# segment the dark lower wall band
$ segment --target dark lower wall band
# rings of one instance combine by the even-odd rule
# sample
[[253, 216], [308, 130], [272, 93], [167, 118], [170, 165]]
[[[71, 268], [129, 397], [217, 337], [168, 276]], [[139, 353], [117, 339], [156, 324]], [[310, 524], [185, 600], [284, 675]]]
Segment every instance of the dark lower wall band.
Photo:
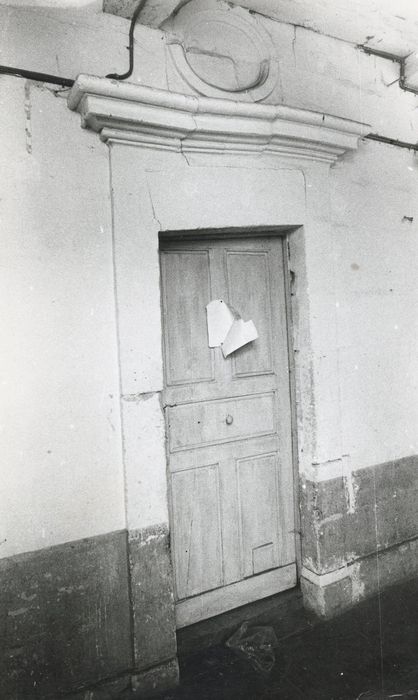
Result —
[[0, 697], [9, 700], [31, 698], [57, 697], [72, 690], [122, 673], [133, 666], [131, 635], [130, 609], [128, 590], [127, 537], [125, 532], [116, 532], [5, 559], [0, 561], [0, 630], [2, 667], [0, 674]]
[[177, 651], [171, 564], [169, 545], [169, 532], [166, 524], [129, 532], [129, 550], [132, 600], [134, 623], [135, 655], [136, 666], [140, 671], [169, 660], [176, 656]]
[[350, 489], [352, 494], [350, 503], [348, 486], [343, 477], [316, 483], [305, 481], [301, 493], [302, 548], [303, 564], [317, 573], [325, 573], [339, 568], [349, 562], [414, 538], [418, 536], [418, 455], [401, 459], [362, 469], [353, 473]]
[[0, 697], [9, 700], [57, 697], [125, 674], [140, 674], [142, 670], [155, 675], [154, 666], [162, 667], [169, 661], [171, 682], [176, 676], [176, 635], [168, 527], [162, 525], [128, 533], [124, 531], [85, 539], [6, 559], [0, 560], [0, 632], [1, 646]]
[[[0, 641], [1, 647], [0, 698], [7, 700], [57, 700], [64, 695], [84, 698], [82, 689], [107, 686], [122, 689], [130, 685], [142, 689], [174, 685], [178, 677], [174, 604], [168, 526], [160, 525], [129, 533], [115, 532], [0, 560]], [[355, 472], [349, 490], [343, 477], [320, 483], [304, 482], [301, 499], [303, 566], [313, 574], [310, 579], [301, 577], [306, 604], [324, 614], [335, 614], [360, 599], [405, 578], [418, 574], [418, 455], [368, 468]], [[346, 567], [347, 574], [325, 586], [315, 585], [318, 578]]]
[[418, 456], [411, 456], [353, 472], [350, 484], [342, 477], [318, 483], [306, 481], [302, 484], [301, 512], [302, 534], [302, 586], [305, 604], [321, 615], [331, 616], [384, 588], [410, 577], [418, 575], [418, 507]]

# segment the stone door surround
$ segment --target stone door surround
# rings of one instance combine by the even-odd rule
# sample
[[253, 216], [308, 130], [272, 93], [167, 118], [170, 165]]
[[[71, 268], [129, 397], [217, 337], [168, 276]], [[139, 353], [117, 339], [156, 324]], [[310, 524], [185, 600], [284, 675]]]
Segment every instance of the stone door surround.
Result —
[[[326, 462], [342, 459], [339, 417], [333, 408], [338, 402], [335, 307], [332, 269], [316, 280], [318, 264], [332, 265], [329, 255], [328, 186], [329, 168], [341, 154], [356, 149], [360, 137], [367, 132], [367, 125], [319, 113], [278, 105], [254, 104], [210, 97], [192, 96], [80, 74], [68, 97], [68, 107], [80, 114], [83, 127], [96, 131], [109, 148], [111, 205], [113, 220], [114, 268], [120, 371], [120, 403], [122, 416], [127, 528], [128, 532], [135, 667], [134, 686], [145, 688], [157, 678], [173, 684], [177, 675], [174, 606], [170, 554], [165, 442], [166, 438], [161, 397], [163, 386], [159, 254], [159, 232], [234, 231], [293, 231], [288, 239], [291, 270], [298, 284], [290, 305], [293, 319], [295, 430], [295, 466], [299, 476], [308, 478]], [[326, 318], [328, 359], [318, 370], [323, 335], [317, 319]], [[314, 395], [322, 381], [330, 390]]]

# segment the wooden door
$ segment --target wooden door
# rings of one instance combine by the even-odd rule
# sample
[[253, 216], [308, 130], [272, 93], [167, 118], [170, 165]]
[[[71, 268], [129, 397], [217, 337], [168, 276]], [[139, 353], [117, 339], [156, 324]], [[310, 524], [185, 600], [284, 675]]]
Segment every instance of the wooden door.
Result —
[[[164, 240], [161, 247], [162, 291], [164, 327], [165, 380], [164, 401], [167, 427], [171, 514], [171, 537], [176, 594], [177, 625], [181, 627], [296, 585], [290, 393], [282, 239], [275, 236], [224, 240]], [[238, 311], [245, 321], [253, 320], [260, 337], [224, 359], [221, 347], [208, 348], [206, 306], [212, 299], [223, 299]]]

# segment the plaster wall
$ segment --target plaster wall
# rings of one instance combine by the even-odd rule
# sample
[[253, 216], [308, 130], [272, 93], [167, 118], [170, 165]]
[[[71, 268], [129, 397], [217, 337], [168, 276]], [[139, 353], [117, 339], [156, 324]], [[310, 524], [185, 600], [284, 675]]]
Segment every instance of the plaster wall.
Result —
[[111, 220], [107, 151], [90, 133], [82, 132], [66, 106], [65, 100], [54, 95], [48, 88], [3, 76], [1, 80], [1, 121], [2, 145], [1, 173], [2, 273], [1, 277], [2, 357], [2, 405], [1, 544], [0, 553], [2, 557], [125, 528], [114, 301]]
[[[279, 75], [275, 88], [263, 102], [274, 104], [284, 104], [338, 116], [368, 123], [372, 133], [414, 142], [418, 123], [416, 107], [418, 97], [399, 88], [399, 65], [389, 60], [365, 54], [353, 44], [302, 27], [271, 20], [254, 14], [253, 21], [267, 32], [272, 39], [279, 68]], [[170, 90], [191, 94], [191, 88], [177, 71], [167, 51], [167, 83]]]
[[[41, 279], [49, 301], [64, 286], [65, 313], [47, 321], [38, 302], [19, 301], [24, 308], [18, 316], [6, 301], [6, 320], [16, 328], [13, 336], [19, 351], [5, 353], [19, 377], [22, 393], [13, 392], [15, 439], [9, 443], [7, 462], [21, 467], [10, 469], [4, 488], [11, 504], [7, 511], [7, 547], [2, 548], [3, 556], [125, 526], [118, 407], [118, 374], [115, 334], [107, 150], [94, 135], [79, 130], [78, 116], [67, 111], [64, 91], [2, 76], [4, 129], [10, 175], [5, 172], [2, 221], [12, 237], [11, 256], [17, 245], [16, 229], [25, 239], [25, 270], [36, 255], [41, 277], [45, 258], [39, 259], [43, 244], [49, 257], [48, 281]], [[413, 453], [416, 368], [411, 353], [416, 333], [411, 306], [400, 301], [415, 294], [413, 279], [400, 272], [416, 253], [415, 224], [402, 218], [412, 216], [416, 161], [410, 154], [364, 141], [358, 153], [342, 160], [330, 172], [334, 226], [320, 238], [321, 216], [316, 214], [317, 240], [310, 247], [308, 266], [312, 342], [316, 352], [315, 383], [317, 414], [306, 462], [325, 463], [350, 455], [345, 471]], [[418, 125], [416, 97], [401, 91], [396, 82], [398, 65], [363, 54], [350, 44], [311, 31], [256, 16], [275, 41], [280, 70], [277, 87], [267, 100], [370, 122], [372, 131], [411, 141]], [[82, 10], [0, 8], [3, 24], [2, 63], [74, 77], [79, 71], [101, 75], [126, 68], [126, 42], [129, 22], [121, 17], [100, 13], [95, 4]], [[192, 93], [174, 69], [162, 31], [136, 26], [134, 82]], [[137, 365], [137, 392], [160, 389], [156, 356]], [[159, 495], [154, 514], [140, 497], [134, 520], [148, 526], [165, 520], [166, 507]], [[51, 457], [45, 434], [54, 436], [55, 444], [70, 445], [58, 462], [72, 463], [71, 474], [44, 460]], [[385, 319], [375, 315], [386, 285], [386, 267], [393, 258], [391, 275], [397, 278], [387, 299]], [[72, 391], [64, 402], [56, 387], [53, 402], [44, 393], [52, 390], [51, 367], [61, 386], [65, 374]], [[89, 294], [96, 292], [96, 303], [86, 304], [82, 286], [75, 282], [90, 269]], [[394, 380], [396, 404], [383, 409], [381, 379], [388, 391]], [[305, 172], [306, 198], [321, 196]], [[42, 411], [22, 397], [32, 385]], [[63, 244], [72, 249], [65, 265], [60, 265]], [[26, 492], [21, 490], [22, 472], [32, 475]], [[157, 316], [152, 314], [156, 347], [159, 342]], [[81, 373], [73, 358], [83, 354], [85, 365]], [[382, 245], [384, 264], [376, 259], [376, 244]], [[68, 343], [61, 327], [72, 332], [73, 346]], [[34, 372], [30, 363], [44, 361], [43, 368]], [[326, 352], [330, 332], [333, 338], [333, 353]], [[30, 412], [33, 431], [23, 430]], [[69, 357], [73, 360], [74, 374], [68, 379]], [[142, 415], [151, 409], [152, 401], [141, 405]], [[31, 248], [27, 240], [28, 229], [36, 238]], [[79, 508], [74, 509], [73, 494], [77, 489]], [[17, 289], [9, 284], [4, 301]], [[42, 334], [36, 321], [40, 315], [45, 328]], [[327, 261], [329, 276], [323, 275], [323, 260]], [[322, 479], [330, 476], [328, 468], [322, 467]], [[398, 229], [403, 245], [395, 244]], [[30, 537], [20, 535], [30, 525]], [[400, 312], [405, 320], [399, 325], [396, 321]], [[27, 454], [33, 455], [29, 473]], [[155, 264], [149, 274], [159, 274]], [[396, 347], [396, 369], [392, 359]], [[9, 411], [4, 424], [13, 418]]]
[[[392, 0], [373, 0], [366, 6], [362, 0], [353, 0], [348, 4], [342, 0], [294, 0], [291, 4], [284, 0], [277, 0], [273, 3], [269, 0], [243, 0], [241, 4], [261, 14], [273, 17], [279, 21], [310, 28], [323, 35], [328, 35], [353, 44], [365, 44], [378, 48], [384, 46], [384, 50], [405, 55], [416, 47], [416, 38], [411, 24], [406, 20], [414, 18], [414, 7], [408, 0], [399, 0], [395, 15]], [[371, 26], [371, 16], [373, 21]]]
[[[399, 65], [389, 60], [365, 54], [352, 43], [287, 22], [287, 15], [282, 23], [255, 14], [252, 19], [269, 33], [273, 41], [279, 66], [279, 75], [276, 87], [265, 102], [275, 104], [283, 104], [326, 113], [368, 123], [374, 133], [413, 142], [418, 125], [417, 96], [399, 89]], [[126, 48], [130, 21], [121, 17], [99, 11], [96, 2], [82, 9], [41, 9], [0, 7], [1, 35], [1, 59], [4, 64], [50, 73], [73, 79], [80, 73], [102, 76], [115, 72], [126, 72], [128, 61]], [[135, 31], [135, 61], [131, 82], [193, 95], [193, 90], [176, 70], [167, 47], [167, 38], [164, 32], [137, 24]], [[406, 55], [409, 50], [398, 48], [399, 55]], [[229, 8], [230, 12], [245, 12], [241, 9]]]
[[[128, 59], [127, 45], [128, 41], [129, 22], [122, 18], [102, 13], [96, 5], [78, 9], [72, 8], [37, 8], [0, 7], [1, 43], [1, 60], [3, 64], [51, 74], [73, 79], [80, 73], [88, 73], [100, 76], [117, 72], [122, 73], [126, 71]], [[164, 59], [164, 44], [162, 32], [137, 25], [135, 33], [135, 68], [132, 78], [134, 82], [149, 84], [159, 87], [166, 87]]]
[[[315, 234], [305, 237], [306, 265], [306, 280], [295, 279], [294, 299], [297, 306], [309, 305], [309, 329], [313, 363], [311, 372], [302, 383], [313, 383], [312, 419], [299, 434], [302, 453], [299, 458], [300, 471], [313, 480], [325, 480], [363, 468], [417, 454], [418, 366], [414, 350], [418, 340], [416, 314], [417, 288], [414, 271], [418, 256], [416, 187], [417, 183], [417, 159], [413, 153], [382, 144], [364, 141], [357, 152], [339, 159], [329, 172], [329, 201], [316, 189], [316, 178], [305, 171], [307, 201], [315, 199]], [[296, 308], [294, 330], [302, 336], [296, 339], [297, 352], [303, 352], [307, 334], [298, 330], [299, 318]], [[305, 298], [303, 288], [309, 289]]]
[[416, 111], [417, 97], [398, 88], [399, 65], [389, 60], [366, 54], [352, 44], [302, 28], [262, 19], [265, 27], [272, 36], [280, 58], [281, 78], [278, 89], [278, 96], [284, 103], [337, 115], [345, 118], [358, 120], [370, 124], [370, 132], [414, 142], [418, 123]]
[[351, 469], [356, 470], [364, 466], [379, 464], [418, 453], [418, 361], [416, 353], [418, 342], [418, 323], [417, 318], [418, 288], [415, 271], [418, 263], [418, 210], [417, 191], [418, 159], [412, 152], [370, 142], [363, 144], [354, 157], [349, 156], [337, 163], [331, 171], [332, 224], [334, 228], [339, 359], [341, 382], [342, 445], [344, 454], [350, 455]]
[[[366, 141], [328, 170], [328, 164], [290, 161], [277, 156], [173, 153], [119, 143], [106, 145], [92, 132], [80, 129], [80, 116], [67, 110], [66, 91], [1, 75], [1, 131], [4, 151], [1, 202], [3, 276], [2, 302], [4, 358], [2, 432], [5, 468], [2, 474], [1, 545], [5, 576], [17, 565], [24, 583], [11, 584], [9, 626], [23, 599], [40, 585], [46, 600], [39, 609], [63, 620], [62, 645], [54, 657], [44, 640], [46, 664], [60, 669], [75, 616], [63, 617], [63, 593], [68, 594], [78, 620], [107, 639], [107, 628], [98, 621], [109, 600], [114, 600], [122, 627], [133, 626], [120, 657], [115, 636], [105, 650], [114, 663], [108, 670], [93, 649], [88, 678], [78, 659], [69, 670], [79, 684], [90, 685], [107, 675], [143, 671], [167, 661], [172, 682], [177, 673], [170, 563], [163, 420], [160, 399], [162, 380], [159, 291], [158, 234], [159, 229], [271, 224], [306, 225], [290, 235], [290, 264], [294, 266], [295, 349], [299, 355], [299, 468], [315, 485], [306, 489], [306, 513], [317, 517], [313, 528], [308, 517], [306, 529], [318, 538], [304, 544], [303, 562], [315, 586], [347, 580], [345, 566], [354, 562], [351, 601], [366, 591], [356, 559], [377, 549], [377, 534], [360, 552], [358, 532], [376, 526], [376, 492], [369, 468], [382, 463], [394, 486], [398, 478], [392, 462], [416, 454], [417, 381], [414, 267], [417, 261], [416, 160], [409, 152]], [[371, 131], [415, 142], [417, 125], [416, 97], [402, 92], [396, 83], [397, 65], [362, 54], [349, 44], [299, 28], [258, 18], [275, 40], [281, 77], [267, 100], [371, 123]], [[80, 72], [99, 75], [126, 70], [128, 21], [97, 12], [97, 5], [84, 11], [0, 9], [3, 24], [2, 63], [74, 78]], [[192, 91], [173, 68], [162, 32], [137, 26], [133, 82], [188, 93]], [[77, 544], [81, 563], [61, 574], [61, 557], [69, 558], [70, 549], [59, 546], [45, 553], [55, 583], [45, 578], [44, 552], [23, 559], [19, 553], [90, 537], [89, 542]], [[410, 520], [375, 530], [385, 547], [415, 537], [418, 531], [410, 501]], [[19, 621], [29, 663], [43, 627], [31, 619], [38, 611], [36, 596]], [[87, 557], [91, 562], [90, 579], [79, 584], [94, 597], [97, 579], [105, 582], [102, 608], [92, 615], [89, 596], [74, 585]], [[414, 482], [415, 460], [402, 461], [403, 497]], [[382, 477], [382, 508], [390, 524], [393, 498]], [[193, 188], [198, 179], [207, 196], [204, 217]], [[113, 535], [104, 549], [94, 536], [125, 529], [129, 532]], [[116, 576], [109, 576], [107, 547], [114, 552]], [[317, 507], [320, 481], [324, 481], [322, 512]], [[147, 327], [148, 341], [144, 347], [142, 328]]]
[[[79, 120], [67, 109], [65, 88], [1, 75], [0, 115], [2, 140], [1, 181], [2, 262], [3, 266], [1, 303], [3, 327], [8, 330], [2, 336], [2, 435], [3, 455], [0, 557], [4, 557], [94, 535], [116, 531], [126, 526], [124, 495], [119, 398], [119, 375], [117, 351], [108, 152], [92, 133], [80, 131]], [[96, 5], [77, 10], [0, 7], [1, 63], [70, 78], [85, 70], [99, 75], [125, 69], [128, 22], [100, 12]], [[148, 69], [148, 79], [159, 85], [163, 71], [162, 60], [154, 60], [161, 43], [161, 33], [142, 30], [148, 41], [143, 53], [139, 51], [141, 71]]]

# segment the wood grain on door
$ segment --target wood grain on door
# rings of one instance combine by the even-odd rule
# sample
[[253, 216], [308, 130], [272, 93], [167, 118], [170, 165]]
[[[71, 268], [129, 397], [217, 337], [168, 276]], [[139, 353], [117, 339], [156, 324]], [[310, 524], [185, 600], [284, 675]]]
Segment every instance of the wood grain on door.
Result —
[[[180, 627], [294, 586], [296, 581], [294, 525], [290, 387], [282, 239], [273, 236], [240, 239], [162, 240], [161, 255], [165, 373], [164, 404], [167, 424], [173, 566], [175, 579], [177, 623]], [[220, 347], [209, 348], [205, 306], [213, 299], [222, 299], [239, 312], [245, 321], [252, 319], [260, 336], [225, 359]]]

